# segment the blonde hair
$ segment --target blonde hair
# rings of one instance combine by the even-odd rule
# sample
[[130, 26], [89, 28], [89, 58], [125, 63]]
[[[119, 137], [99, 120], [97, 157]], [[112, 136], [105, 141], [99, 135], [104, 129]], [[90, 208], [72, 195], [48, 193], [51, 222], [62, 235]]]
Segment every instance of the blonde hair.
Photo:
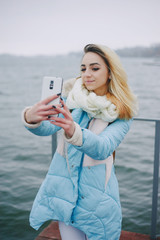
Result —
[[132, 92], [128, 84], [128, 81], [127, 76], [124, 70], [119, 58], [115, 52], [109, 48], [105, 46], [92, 44], [89, 44], [85, 46], [84, 51], [85, 53], [89, 52], [93, 52], [98, 54], [98, 55], [102, 57], [108, 68], [109, 69], [110, 77], [108, 80], [108, 89], [107, 98], [114, 104], [115, 104], [119, 113], [119, 118], [122, 119], [130, 119], [137, 114], [137, 99], [133, 93]]

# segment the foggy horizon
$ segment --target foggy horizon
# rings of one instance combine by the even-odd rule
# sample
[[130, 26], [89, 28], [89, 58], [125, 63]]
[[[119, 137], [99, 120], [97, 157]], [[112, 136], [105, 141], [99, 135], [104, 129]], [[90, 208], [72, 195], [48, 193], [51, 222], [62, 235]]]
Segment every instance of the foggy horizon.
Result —
[[63, 55], [68, 54], [71, 52], [78, 52], [83, 51], [84, 46], [89, 43], [101, 44], [109, 47], [114, 50], [118, 49], [138, 47], [150, 47], [150, 46], [160, 42], [160, 27], [159, 29], [160, 16], [159, 12], [160, 6], [160, 0], [137, 0], [133, 1], [123, 0], [114, 0], [110, 1], [102, 0], [97, 1], [95, 0], [66, 0], [68, 1], [60, 0], [16, 0], [12, 1], [8, 0], [0, 0], [0, 31], [1, 35], [0, 42], [0, 54], [20, 55], [24, 56], [49, 55]]

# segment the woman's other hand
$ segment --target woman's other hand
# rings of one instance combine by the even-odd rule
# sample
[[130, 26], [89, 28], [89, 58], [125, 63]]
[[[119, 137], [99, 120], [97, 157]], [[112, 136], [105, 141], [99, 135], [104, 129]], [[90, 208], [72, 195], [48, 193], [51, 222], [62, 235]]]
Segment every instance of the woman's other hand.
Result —
[[[60, 127], [64, 129], [66, 137], [69, 138], [71, 138], [73, 136], [75, 129], [75, 125], [71, 114], [64, 101], [61, 99], [60, 101], [62, 105], [61, 106], [61, 107], [60, 107], [56, 105], [55, 111], [56, 109], [57, 111], [57, 112], [62, 114], [64, 117], [65, 118], [55, 117], [50, 117], [51, 123], [52, 124]], [[61, 108], [62, 106], [64, 108]]]

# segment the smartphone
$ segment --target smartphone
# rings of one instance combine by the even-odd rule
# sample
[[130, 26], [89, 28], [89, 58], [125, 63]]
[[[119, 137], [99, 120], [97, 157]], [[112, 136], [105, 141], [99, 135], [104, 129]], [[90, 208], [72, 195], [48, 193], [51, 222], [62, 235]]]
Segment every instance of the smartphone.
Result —
[[60, 94], [58, 98], [55, 99], [48, 103], [49, 104], [53, 105], [58, 104], [59, 104], [60, 100], [61, 92], [62, 92], [63, 80], [61, 77], [45, 77], [43, 78], [42, 87], [42, 93], [41, 100], [42, 100], [50, 96], [51, 96], [55, 95]]

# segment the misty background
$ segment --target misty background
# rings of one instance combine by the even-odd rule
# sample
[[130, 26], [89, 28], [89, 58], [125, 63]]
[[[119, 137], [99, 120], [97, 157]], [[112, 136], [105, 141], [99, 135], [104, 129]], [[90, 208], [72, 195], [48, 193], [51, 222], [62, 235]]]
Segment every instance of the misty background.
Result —
[[0, 54], [31, 55], [50, 55], [65, 54], [71, 52], [81, 51], [86, 44], [91, 43], [96, 43], [106, 45], [116, 50], [117, 49], [135, 47], [139, 46], [148, 47], [155, 44], [160, 43], [160, 30], [159, 26], [160, 20], [160, 13], [159, 15], [160, 4], [160, 0], [111, 0], [80, 0], [26, 0], [0, 0]]

